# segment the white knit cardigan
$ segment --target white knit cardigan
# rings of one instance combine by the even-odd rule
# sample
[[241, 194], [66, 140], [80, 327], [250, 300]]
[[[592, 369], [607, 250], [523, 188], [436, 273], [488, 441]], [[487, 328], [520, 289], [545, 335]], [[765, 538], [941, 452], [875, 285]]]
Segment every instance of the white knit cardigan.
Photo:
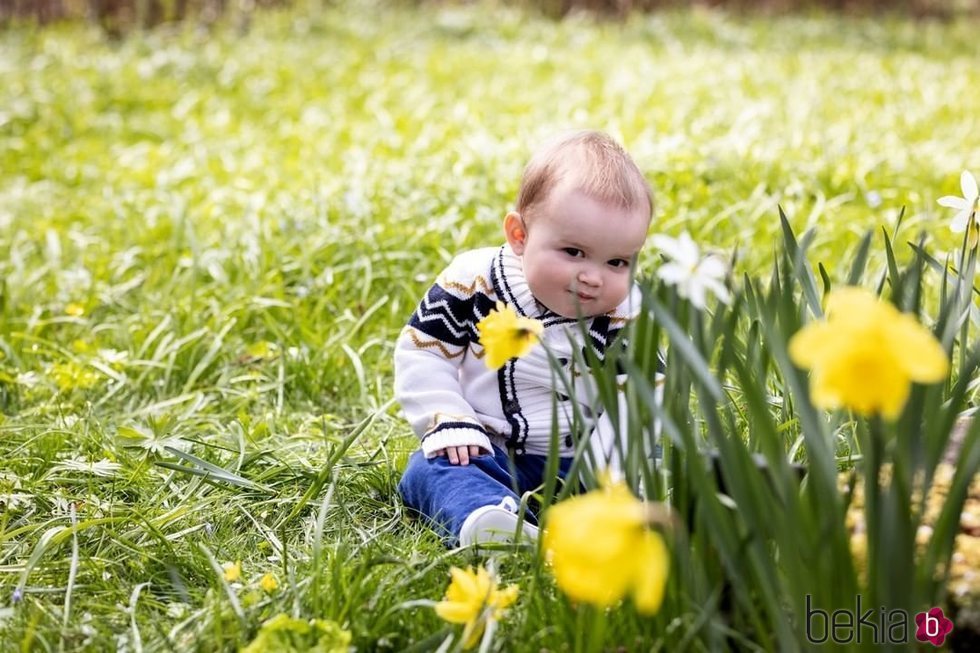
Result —
[[[530, 292], [520, 259], [507, 244], [497, 248], [483, 248], [462, 253], [437, 277], [399, 337], [395, 352], [395, 395], [418, 437], [427, 458], [446, 447], [475, 445], [489, 452], [491, 443], [520, 452], [544, 455], [549, 452], [554, 404], [557, 400], [559, 455], [568, 456], [574, 450], [572, 401], [578, 401], [587, 433], [593, 432], [593, 449], [608, 460], [615, 435], [607, 421], [594, 414], [597, 393], [590, 375], [575, 372], [573, 351], [582, 349], [584, 341], [577, 320], [561, 317], [540, 305]], [[475, 325], [494, 308], [498, 300], [514, 307], [518, 314], [539, 319], [545, 326], [541, 339], [574, 382], [571, 394], [560, 382], [553, 386], [553, 371], [546, 349], [539, 343], [524, 357], [509, 360], [500, 370], [487, 369]], [[623, 327], [640, 310], [641, 294], [634, 285], [625, 301], [610, 312], [586, 320], [588, 338], [600, 357]]]

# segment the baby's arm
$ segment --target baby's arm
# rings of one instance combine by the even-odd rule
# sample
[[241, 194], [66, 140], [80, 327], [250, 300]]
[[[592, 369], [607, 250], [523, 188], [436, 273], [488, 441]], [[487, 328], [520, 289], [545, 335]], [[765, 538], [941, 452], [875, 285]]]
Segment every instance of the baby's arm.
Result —
[[464, 398], [459, 379], [459, 367], [475, 334], [473, 323], [472, 294], [459, 289], [473, 287], [466, 283], [466, 271], [457, 259], [440, 276], [436, 283], [431, 287], [399, 337], [395, 351], [395, 394], [414, 430], [422, 440], [422, 449], [427, 458], [445, 454], [452, 464], [467, 464], [471, 456], [493, 451], [487, 434], [472, 408]]
[[464, 399], [458, 376], [458, 364], [466, 348], [453, 353], [444, 342], [437, 341], [411, 326], [406, 326], [399, 338], [395, 353], [395, 394], [416, 434], [422, 439], [422, 449], [427, 458], [445, 454], [453, 464], [469, 460], [470, 451], [482, 449], [489, 452], [491, 447], [485, 430], [476, 417], [472, 408]]

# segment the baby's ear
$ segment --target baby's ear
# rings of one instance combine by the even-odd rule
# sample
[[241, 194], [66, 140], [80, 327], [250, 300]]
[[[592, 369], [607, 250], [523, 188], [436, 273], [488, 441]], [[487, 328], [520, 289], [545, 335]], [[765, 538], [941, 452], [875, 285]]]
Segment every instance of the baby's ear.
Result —
[[516, 212], [509, 212], [505, 217], [503, 225], [504, 233], [506, 239], [512, 250], [518, 255], [522, 255], [525, 249], [527, 236], [526, 227], [520, 214]]

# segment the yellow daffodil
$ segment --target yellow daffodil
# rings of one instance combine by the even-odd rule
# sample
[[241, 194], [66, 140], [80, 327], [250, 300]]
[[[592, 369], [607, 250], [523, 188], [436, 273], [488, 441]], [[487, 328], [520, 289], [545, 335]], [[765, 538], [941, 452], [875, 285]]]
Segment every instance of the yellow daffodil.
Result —
[[864, 415], [879, 414], [893, 421], [901, 412], [909, 395], [911, 382], [934, 383], [944, 379], [948, 371], [948, 357], [936, 338], [911, 315], [902, 313], [889, 303], [881, 301], [870, 291], [854, 287], [846, 287], [831, 293], [828, 299], [826, 319], [809, 324], [794, 335], [789, 342], [789, 354], [794, 363], [802, 368], [811, 369], [810, 390], [814, 405], [826, 409], [845, 407]]
[[604, 607], [612, 605], [630, 593], [638, 611], [645, 614], [657, 613], [662, 602], [669, 566], [669, 553], [661, 536], [648, 528], [652, 507], [635, 498], [625, 484], [617, 483], [557, 504], [549, 511], [543, 541], [558, 587], [572, 599]]
[[479, 340], [485, 350], [487, 366], [491, 369], [500, 369], [509, 359], [526, 355], [534, 346], [543, 330], [543, 324], [538, 320], [525, 317], [519, 317], [513, 308], [498, 301], [496, 308], [476, 325], [479, 335]]
[[229, 562], [223, 565], [223, 577], [226, 582], [235, 582], [241, 579], [241, 561], [237, 561], [233, 563]]
[[454, 567], [450, 571], [452, 580], [446, 592], [445, 599], [434, 606], [438, 616], [447, 622], [465, 625], [463, 634], [464, 648], [471, 648], [478, 642], [488, 622], [500, 620], [505, 610], [517, 599], [518, 588], [515, 584], [498, 590], [496, 578], [485, 568], [481, 567], [474, 571], [471, 567], [465, 570]]
[[261, 589], [270, 594], [278, 588], [278, 582], [274, 574], [267, 572], [261, 578], [259, 582]]

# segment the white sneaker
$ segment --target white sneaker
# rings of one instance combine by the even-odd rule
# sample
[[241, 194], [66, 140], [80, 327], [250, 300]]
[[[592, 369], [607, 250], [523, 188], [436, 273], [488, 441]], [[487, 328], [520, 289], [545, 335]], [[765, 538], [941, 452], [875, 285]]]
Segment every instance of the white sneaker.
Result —
[[[461, 546], [465, 546], [495, 542], [512, 542], [517, 541], [518, 515], [502, 507], [494, 505], [480, 507], [472, 512], [464, 521], [461, 527], [459, 537]], [[538, 528], [525, 520], [521, 525], [520, 537], [529, 541], [536, 541], [538, 536]]]

